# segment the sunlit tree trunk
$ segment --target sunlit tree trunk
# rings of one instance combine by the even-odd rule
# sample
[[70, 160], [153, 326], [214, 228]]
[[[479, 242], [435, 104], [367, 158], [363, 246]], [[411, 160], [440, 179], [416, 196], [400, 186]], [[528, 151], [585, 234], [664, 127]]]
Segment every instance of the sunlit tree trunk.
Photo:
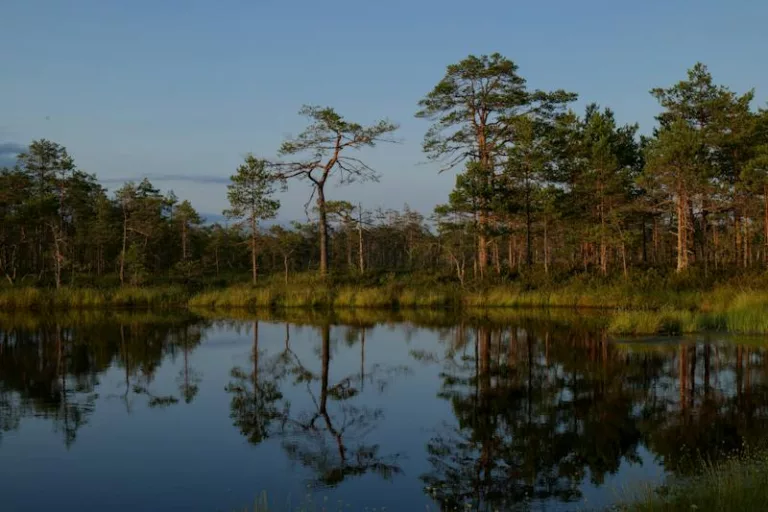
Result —
[[688, 241], [687, 237], [688, 229], [687, 215], [688, 207], [688, 201], [687, 194], [684, 188], [680, 187], [676, 196], [677, 206], [677, 272], [681, 272], [687, 269], [689, 264], [688, 255]]
[[359, 269], [361, 274], [365, 272], [364, 244], [363, 233], [363, 218], [362, 207], [360, 203], [358, 206], [358, 212], [359, 216], [358, 221], [358, 241], [359, 263]]
[[764, 223], [763, 227], [764, 231], [763, 260], [764, 264], [768, 267], [768, 183], [765, 183], [763, 190], [764, 216]]
[[320, 273], [322, 277], [327, 276], [328, 272], [328, 233], [327, 216], [325, 196], [323, 187], [319, 186], [317, 188], [318, 223], [319, 233], [320, 257]]
[[252, 280], [253, 284], [256, 284], [258, 277], [257, 245], [257, 220], [255, 215], [251, 215], [250, 222], [251, 234], [250, 238], [251, 254]]

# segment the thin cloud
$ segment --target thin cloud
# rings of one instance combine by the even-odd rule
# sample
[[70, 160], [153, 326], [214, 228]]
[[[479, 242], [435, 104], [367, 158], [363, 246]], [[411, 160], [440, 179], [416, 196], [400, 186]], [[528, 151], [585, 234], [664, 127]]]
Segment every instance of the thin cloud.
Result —
[[129, 181], [138, 182], [146, 178], [153, 182], [166, 182], [170, 181], [177, 182], [186, 182], [198, 184], [228, 184], [230, 181], [229, 177], [214, 175], [195, 175], [173, 174], [152, 174], [132, 177], [100, 178], [101, 183], [124, 183]]
[[15, 165], [17, 161], [17, 155], [24, 152], [27, 148], [20, 144], [13, 142], [0, 142], [0, 167], [9, 167]]

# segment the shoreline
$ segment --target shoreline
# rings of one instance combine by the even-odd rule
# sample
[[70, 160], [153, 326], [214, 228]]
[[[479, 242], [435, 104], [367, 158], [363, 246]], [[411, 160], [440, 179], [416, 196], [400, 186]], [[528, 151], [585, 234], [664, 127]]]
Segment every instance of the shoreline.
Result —
[[312, 283], [288, 285], [272, 283], [254, 287], [241, 285], [198, 291], [180, 286], [161, 286], [110, 288], [68, 288], [54, 289], [25, 287], [0, 289], [0, 309], [7, 311], [46, 311], [116, 309], [180, 309], [225, 311], [286, 309], [331, 310], [432, 310], [452, 312], [464, 312], [470, 310], [502, 310], [509, 309], [590, 311], [603, 318], [605, 331], [614, 335], [672, 335], [705, 332], [723, 332], [745, 334], [768, 334], [768, 293], [756, 289], [750, 290], [734, 286], [721, 286], [706, 290], [693, 289], [678, 291], [669, 289], [628, 291], [616, 286], [606, 286], [585, 290], [569, 286], [525, 291], [515, 286], [491, 286], [473, 291], [450, 285], [411, 287], [400, 285], [367, 286], [331, 285]]

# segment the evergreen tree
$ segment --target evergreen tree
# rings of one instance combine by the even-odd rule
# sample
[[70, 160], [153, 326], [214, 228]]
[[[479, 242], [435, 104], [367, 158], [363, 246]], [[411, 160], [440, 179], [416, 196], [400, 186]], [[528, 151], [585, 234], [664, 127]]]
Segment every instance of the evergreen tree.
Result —
[[256, 283], [258, 275], [258, 221], [274, 218], [280, 206], [280, 201], [271, 198], [275, 191], [276, 177], [268, 171], [265, 161], [257, 159], [252, 155], [248, 155], [242, 165], [238, 167], [236, 174], [232, 174], [227, 196], [231, 207], [223, 213], [230, 219], [236, 219], [241, 224], [247, 222], [249, 230], [251, 254], [251, 261], [252, 281]]

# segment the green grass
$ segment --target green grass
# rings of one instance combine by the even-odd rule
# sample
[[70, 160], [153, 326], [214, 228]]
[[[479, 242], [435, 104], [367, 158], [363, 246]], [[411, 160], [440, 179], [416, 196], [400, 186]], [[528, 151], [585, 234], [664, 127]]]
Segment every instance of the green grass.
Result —
[[768, 509], [768, 455], [765, 451], [752, 454], [747, 453], [734, 457], [716, 465], [706, 463], [699, 475], [680, 481], [673, 481], [657, 489], [642, 489], [629, 499], [627, 504], [615, 507], [614, 510], [626, 512], [689, 512], [693, 511], [702, 512], [759, 511]]
[[466, 290], [452, 285], [436, 285], [429, 287], [410, 287], [401, 285], [361, 286], [334, 286], [321, 282], [300, 285], [268, 284], [260, 286], [239, 286], [199, 293], [190, 299], [189, 306], [197, 308], [220, 308], [224, 309], [290, 307], [316, 308], [395, 309], [433, 308], [441, 309], [506, 308], [586, 308], [602, 310], [609, 333], [617, 335], [646, 335], [655, 334], [674, 335], [705, 331], [714, 331], [740, 333], [768, 333], [768, 293], [724, 286], [708, 291], [689, 291], [659, 290], [655, 292], [644, 290], [628, 291], [625, 285], [614, 285], [601, 288], [581, 288], [571, 285], [558, 290], [523, 290], [518, 285], [496, 286], [480, 290]]
[[88, 288], [75, 288], [45, 289], [28, 287], [8, 288], [0, 289], [0, 309], [7, 310], [52, 309], [86, 309], [112, 307], [149, 307], [160, 308], [186, 305], [189, 293], [181, 287], [170, 287], [128, 287], [103, 290]]
[[[704, 296], [698, 308], [691, 310], [684, 310], [665, 308], [657, 310], [621, 310], [609, 315], [608, 332], [612, 334], [631, 335], [666, 334], [680, 334], [709, 331], [716, 331], [745, 334], [756, 333], [768, 333], [768, 294], [757, 291], [735, 291], [717, 290], [712, 297]], [[728, 296], [728, 300], [722, 300], [723, 296]]]
[[266, 277], [255, 286], [243, 284], [220, 288], [211, 288], [195, 293], [181, 286], [78, 288], [53, 289], [29, 287], [0, 287], [0, 310], [45, 309], [83, 309], [107, 307], [135, 307], [156, 308], [186, 306], [198, 309], [253, 309], [286, 308], [345, 309], [387, 309], [552, 308], [588, 308], [601, 311], [609, 333], [616, 335], [680, 334], [703, 331], [742, 333], [768, 333], [768, 291], [768, 273], [722, 280], [718, 283], [682, 276], [658, 276], [649, 271], [626, 280], [577, 276], [568, 278], [527, 280], [524, 276], [502, 285], [474, 283], [467, 287], [428, 276], [408, 276], [378, 275], [330, 277], [326, 280], [310, 274], [294, 275], [288, 285], [276, 277]]
[[664, 335], [677, 335], [709, 330], [704, 327], [708, 325], [708, 315], [689, 311], [664, 310], [658, 311], [622, 311], [611, 314], [607, 330], [610, 334], [637, 335], [659, 334]]

